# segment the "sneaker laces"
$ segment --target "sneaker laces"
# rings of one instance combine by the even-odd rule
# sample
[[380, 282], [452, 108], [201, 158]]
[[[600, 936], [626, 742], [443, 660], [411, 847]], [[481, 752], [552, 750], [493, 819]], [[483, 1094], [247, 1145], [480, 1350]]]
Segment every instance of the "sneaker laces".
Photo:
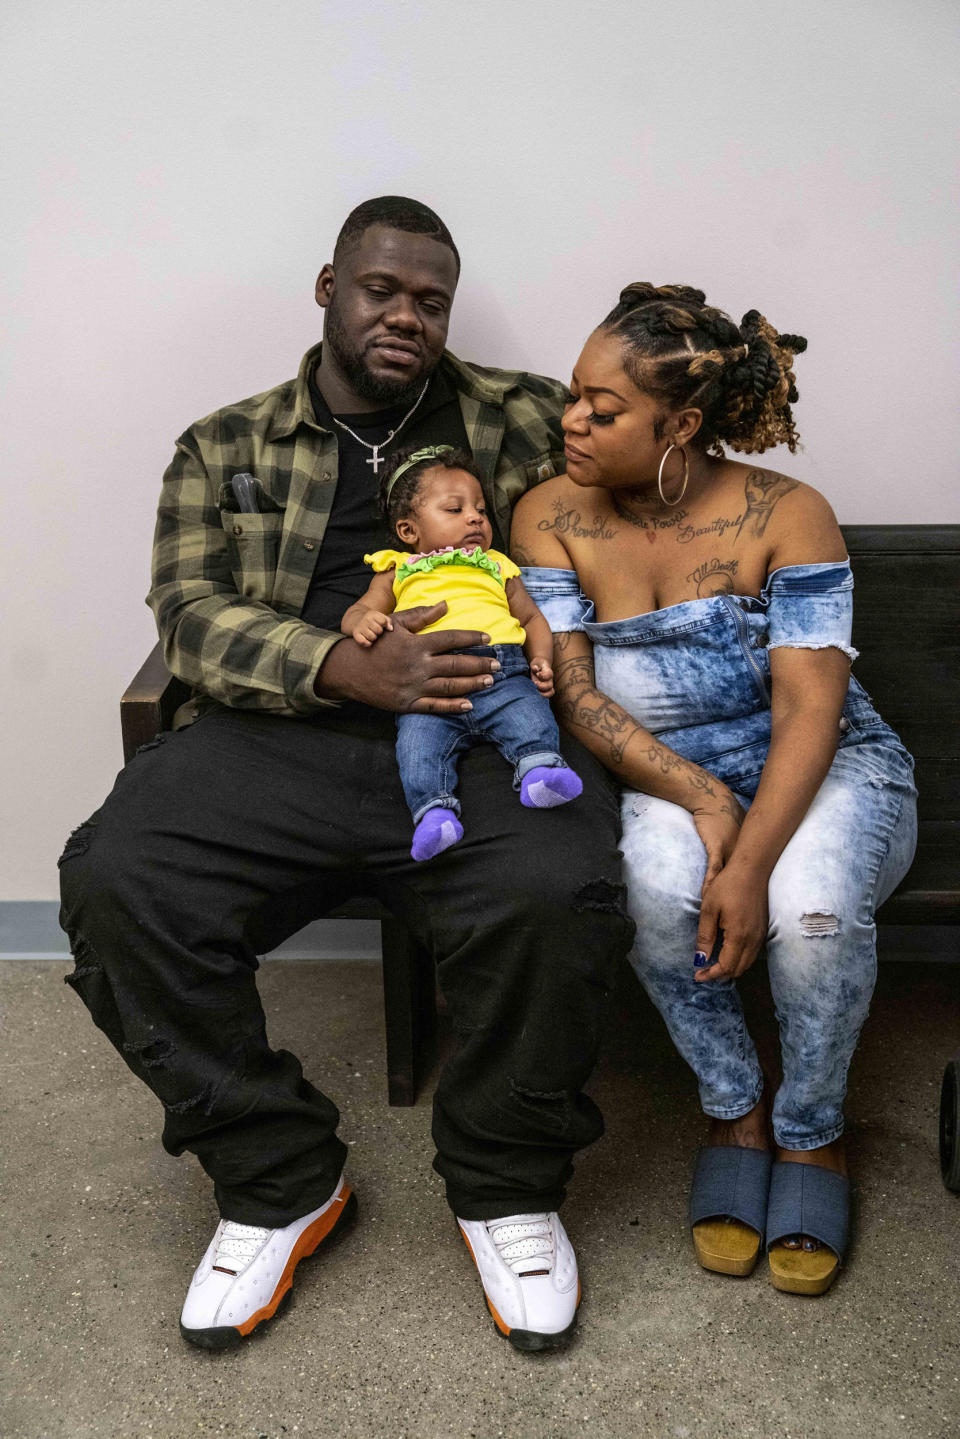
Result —
[[554, 1262], [554, 1232], [549, 1213], [510, 1216], [485, 1222], [489, 1234], [503, 1262], [518, 1276], [528, 1273], [550, 1272]]
[[213, 1261], [213, 1267], [222, 1269], [235, 1273], [242, 1271], [258, 1254], [273, 1231], [267, 1228], [225, 1220]]

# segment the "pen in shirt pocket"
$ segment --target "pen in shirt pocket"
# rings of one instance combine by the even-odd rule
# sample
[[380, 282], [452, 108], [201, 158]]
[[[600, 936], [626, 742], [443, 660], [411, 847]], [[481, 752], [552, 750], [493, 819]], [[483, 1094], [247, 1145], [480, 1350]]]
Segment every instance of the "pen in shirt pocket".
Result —
[[235, 474], [232, 478], [231, 485], [240, 513], [258, 513], [258, 508], [256, 497], [256, 482], [253, 476], [248, 471]]

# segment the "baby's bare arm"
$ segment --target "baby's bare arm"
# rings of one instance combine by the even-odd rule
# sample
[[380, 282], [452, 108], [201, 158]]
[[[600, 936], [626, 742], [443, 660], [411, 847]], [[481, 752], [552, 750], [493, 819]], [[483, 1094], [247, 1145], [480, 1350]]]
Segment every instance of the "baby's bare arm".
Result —
[[527, 591], [519, 576], [506, 581], [506, 595], [511, 613], [524, 628], [526, 636], [523, 648], [529, 663], [534, 681], [541, 693], [551, 697], [554, 692], [553, 683], [553, 636], [547, 621]]
[[385, 571], [374, 576], [366, 592], [345, 613], [341, 622], [341, 630], [344, 634], [353, 636], [361, 644], [371, 644], [383, 630], [393, 628], [388, 617], [394, 611], [396, 602], [393, 590], [393, 571]]

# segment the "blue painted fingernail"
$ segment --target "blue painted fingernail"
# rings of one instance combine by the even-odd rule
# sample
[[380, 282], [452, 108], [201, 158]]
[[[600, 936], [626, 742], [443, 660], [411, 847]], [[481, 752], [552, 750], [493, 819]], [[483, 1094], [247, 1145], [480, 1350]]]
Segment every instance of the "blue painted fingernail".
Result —
[[697, 951], [694, 956], [694, 968], [701, 968], [707, 965], [708, 961], [708, 956], [705, 952]]

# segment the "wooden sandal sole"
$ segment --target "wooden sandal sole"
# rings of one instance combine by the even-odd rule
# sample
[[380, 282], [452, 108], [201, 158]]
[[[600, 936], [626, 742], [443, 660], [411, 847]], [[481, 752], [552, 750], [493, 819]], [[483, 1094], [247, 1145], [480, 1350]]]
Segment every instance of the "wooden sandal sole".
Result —
[[769, 1251], [770, 1281], [775, 1288], [783, 1292], [814, 1296], [822, 1294], [831, 1286], [839, 1270], [839, 1259], [829, 1248], [822, 1248], [812, 1252], [787, 1248], [782, 1244], [774, 1244]]
[[738, 1221], [730, 1219], [713, 1219], [699, 1222], [692, 1226], [692, 1235], [697, 1258], [702, 1267], [713, 1272], [742, 1277], [750, 1274], [754, 1268], [760, 1253], [761, 1239], [757, 1231]]

